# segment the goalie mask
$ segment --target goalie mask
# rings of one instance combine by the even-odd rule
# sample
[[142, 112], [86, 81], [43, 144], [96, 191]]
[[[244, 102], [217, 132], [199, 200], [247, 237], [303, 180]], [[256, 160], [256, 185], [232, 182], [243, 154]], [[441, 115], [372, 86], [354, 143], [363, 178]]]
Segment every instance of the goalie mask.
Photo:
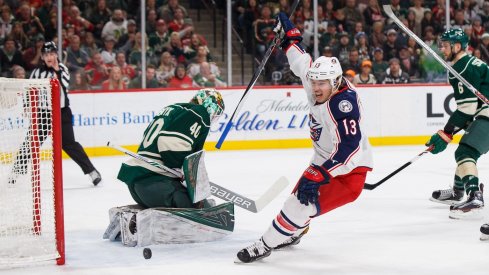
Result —
[[204, 106], [209, 114], [211, 119], [211, 122], [217, 120], [223, 113], [225, 108], [223, 99], [220, 93], [216, 90], [212, 88], [206, 88], [198, 91], [191, 100], [190, 102], [196, 104]]
[[307, 74], [310, 84], [314, 87], [316, 82], [324, 82], [324, 79], [328, 81], [331, 87], [330, 96], [337, 92], [342, 82], [342, 78], [343, 71], [340, 64], [339, 60], [335, 57], [328, 57], [322, 56], [317, 59], [314, 62], [308, 70]]

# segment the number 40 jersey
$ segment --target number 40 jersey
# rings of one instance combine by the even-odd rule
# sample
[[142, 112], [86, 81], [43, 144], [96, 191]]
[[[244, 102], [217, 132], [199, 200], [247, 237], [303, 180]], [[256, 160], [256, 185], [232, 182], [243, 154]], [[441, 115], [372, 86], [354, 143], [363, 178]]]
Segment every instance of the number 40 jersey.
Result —
[[[143, 139], [138, 149], [138, 154], [171, 168], [176, 168], [180, 169], [186, 156], [202, 149], [210, 128], [210, 117], [204, 106], [188, 103], [178, 103], [166, 107], [159, 112], [145, 130]], [[156, 173], [170, 177], [176, 177], [170, 173], [163, 172], [157, 168], [150, 165], [145, 162], [133, 158], [126, 161], [122, 166], [118, 178], [124, 182], [129, 183], [134, 182], [148, 175]]]

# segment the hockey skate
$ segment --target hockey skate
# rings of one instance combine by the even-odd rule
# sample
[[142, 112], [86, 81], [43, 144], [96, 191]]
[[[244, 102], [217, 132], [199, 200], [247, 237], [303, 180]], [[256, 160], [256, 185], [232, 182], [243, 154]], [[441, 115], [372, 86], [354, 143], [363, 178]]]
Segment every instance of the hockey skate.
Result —
[[475, 191], [471, 192], [467, 200], [467, 201], [454, 205], [450, 206], [450, 212], [449, 217], [453, 219], [478, 219], [482, 218], [482, 213], [484, 206], [483, 194], [482, 191]]
[[235, 260], [235, 263], [250, 263], [263, 258], [268, 257], [271, 253], [271, 248], [263, 242], [263, 241], [262, 237], [261, 239], [257, 241], [253, 244], [241, 250], [237, 253], [237, 260]]
[[481, 233], [480, 240], [483, 241], [489, 241], [489, 223], [485, 223], [487, 224], [483, 224], [480, 229]]
[[93, 171], [89, 173], [89, 175], [94, 186], [96, 186], [101, 182], [102, 178], [101, 179], [101, 175], [96, 169], [94, 170]]
[[450, 188], [450, 189], [441, 190], [437, 190], [432, 193], [432, 197], [430, 199], [431, 201], [449, 205], [454, 205], [462, 201], [462, 200], [464, 196], [464, 191], [465, 190], [461, 189]]
[[309, 226], [304, 230], [297, 236], [293, 236], [288, 239], [284, 242], [273, 248], [275, 250], [279, 250], [288, 247], [293, 246], [299, 244], [302, 237], [308, 232], [309, 228]]

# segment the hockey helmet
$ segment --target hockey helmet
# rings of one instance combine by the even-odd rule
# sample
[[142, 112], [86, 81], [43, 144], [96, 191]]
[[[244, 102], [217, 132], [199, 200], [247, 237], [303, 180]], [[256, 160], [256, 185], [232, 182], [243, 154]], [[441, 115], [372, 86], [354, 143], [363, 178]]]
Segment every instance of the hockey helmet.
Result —
[[198, 91], [191, 100], [192, 103], [204, 106], [209, 114], [212, 121], [220, 117], [224, 111], [225, 107], [223, 99], [221, 93], [216, 90], [212, 88], [205, 88]]
[[307, 75], [308, 80], [329, 80], [334, 92], [336, 90], [337, 90], [341, 82], [343, 71], [339, 61], [336, 57], [328, 57], [322, 56], [317, 59], [314, 62], [308, 70]]
[[42, 48], [41, 51], [42, 54], [52, 52], [57, 53], [58, 49], [56, 45], [53, 41], [49, 41], [44, 43]]
[[463, 50], [467, 47], [469, 40], [468, 36], [467, 35], [462, 29], [458, 28], [454, 28], [444, 31], [440, 37], [440, 41], [449, 41], [452, 47], [455, 43], [460, 43]]

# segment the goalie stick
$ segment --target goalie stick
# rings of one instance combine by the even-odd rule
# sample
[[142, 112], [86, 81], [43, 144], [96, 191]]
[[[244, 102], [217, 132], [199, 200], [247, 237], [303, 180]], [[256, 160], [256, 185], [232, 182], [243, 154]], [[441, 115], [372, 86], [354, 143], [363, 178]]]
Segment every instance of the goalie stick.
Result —
[[[243, 94], [230, 118], [225, 127], [215, 147], [215, 148], [220, 149], [232, 126], [235, 115], [241, 110], [242, 104], [255, 84], [268, 60], [276, 46], [279, 42], [280, 39], [277, 34], [275, 38], [272, 42], [259, 65], [247, 87]], [[290, 16], [293, 15], [300, 1], [301, 0], [295, 0], [292, 6]]]
[[429, 53], [434, 57], [437, 62], [438, 62], [444, 67], [461, 82], [473, 93], [482, 101], [486, 104], [489, 104], [489, 100], [466, 80], [454, 69], [448, 64], [437, 54], [422, 40], [401, 22], [394, 13], [390, 4], [390, 0], [380, 0], [384, 11], [388, 16], [390, 18], [406, 33], [412, 38]]
[[[263, 194], [255, 201], [235, 192], [225, 188], [215, 183], [210, 182], [211, 192], [212, 195], [221, 199], [231, 202], [239, 207], [254, 213], [260, 212], [265, 207], [285, 189], [289, 183], [287, 179], [283, 175]], [[165, 166], [150, 159], [128, 150], [120, 146], [114, 144], [108, 141], [107, 146], [112, 148], [132, 157], [145, 162], [164, 171], [168, 172], [180, 178], [184, 178], [181, 172]]]

